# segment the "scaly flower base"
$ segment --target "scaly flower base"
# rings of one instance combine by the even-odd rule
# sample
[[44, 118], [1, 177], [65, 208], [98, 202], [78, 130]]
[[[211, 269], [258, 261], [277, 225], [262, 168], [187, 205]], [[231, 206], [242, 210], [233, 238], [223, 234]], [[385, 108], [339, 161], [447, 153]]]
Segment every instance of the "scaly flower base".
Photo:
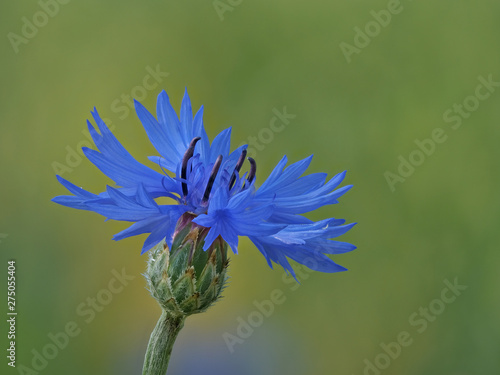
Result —
[[194, 215], [186, 213], [178, 221], [173, 238], [172, 247], [168, 247], [164, 241], [160, 243], [151, 251], [145, 276], [152, 296], [156, 299], [162, 310], [162, 314], [154, 330], [151, 335], [147, 350], [143, 370], [143, 375], [165, 375], [173, 346], [177, 336], [182, 328], [185, 320], [189, 315], [204, 312], [219, 299], [227, 278], [226, 274], [228, 266], [227, 249], [228, 245], [219, 236], [205, 252], [203, 248], [208, 229], [200, 226], [193, 222]]

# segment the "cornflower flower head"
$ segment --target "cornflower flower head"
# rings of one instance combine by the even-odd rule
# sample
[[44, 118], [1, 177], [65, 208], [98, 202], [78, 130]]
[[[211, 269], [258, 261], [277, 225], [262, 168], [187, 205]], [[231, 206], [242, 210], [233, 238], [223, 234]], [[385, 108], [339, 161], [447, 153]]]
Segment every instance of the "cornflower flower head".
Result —
[[[132, 222], [131, 226], [115, 235], [114, 240], [120, 240], [134, 235], [148, 234], [142, 249], [142, 254], [163, 242], [170, 249], [176, 235], [188, 224], [202, 235], [202, 247], [206, 252], [219, 239], [228, 244], [235, 254], [238, 250], [238, 237], [247, 236], [263, 255], [272, 269], [274, 262], [296, 277], [289, 258], [320, 272], [334, 272], [347, 270], [325, 255], [352, 251], [355, 245], [331, 239], [346, 233], [354, 224], [345, 224], [345, 220], [332, 218], [314, 222], [303, 215], [323, 206], [338, 203], [338, 198], [350, 189], [351, 185], [338, 188], [347, 173], [342, 172], [327, 180], [327, 173], [305, 174], [313, 155], [287, 166], [287, 156], [281, 159], [266, 180], [256, 188], [257, 162], [247, 155], [246, 144], [231, 152], [230, 147], [231, 128], [224, 130], [210, 143], [203, 124], [203, 106], [193, 115], [190, 99], [186, 90], [182, 103], [179, 117], [171, 104], [167, 92], [163, 91], [158, 96], [156, 118], [139, 102], [135, 101], [136, 112], [152, 144], [160, 154], [149, 158], [158, 168], [153, 169], [139, 162], [122, 146], [103, 121], [94, 107], [92, 115], [99, 131], [88, 120], [88, 128], [97, 149], [82, 148], [86, 157], [116, 184], [97, 194], [91, 193], [59, 176], [59, 181], [74, 195], [54, 197], [53, 201], [65, 206], [97, 212], [108, 219]], [[161, 204], [156, 201], [163, 197], [171, 198], [172, 204]]]

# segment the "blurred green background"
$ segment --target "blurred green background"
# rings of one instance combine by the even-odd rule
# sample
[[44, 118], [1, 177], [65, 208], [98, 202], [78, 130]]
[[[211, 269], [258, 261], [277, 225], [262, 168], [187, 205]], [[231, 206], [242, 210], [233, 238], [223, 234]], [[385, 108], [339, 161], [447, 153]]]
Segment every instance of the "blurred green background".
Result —
[[[177, 110], [187, 86], [195, 109], [205, 105], [205, 125], [210, 137], [232, 125], [234, 147], [253, 137], [265, 137], [275, 108], [296, 115], [282, 132], [276, 132], [255, 156], [258, 164], [258, 181], [262, 181], [285, 152], [292, 162], [315, 153], [310, 171], [334, 174], [347, 169], [346, 182], [355, 186], [337, 205], [322, 208], [310, 218], [339, 217], [359, 224], [342, 239], [357, 244], [358, 250], [333, 258], [350, 270], [339, 274], [306, 273], [299, 288], [285, 280], [281, 268], [271, 269], [250, 242], [243, 239], [239, 255], [232, 256], [230, 285], [223, 300], [205, 314], [190, 317], [175, 346], [169, 372], [173, 374], [431, 374], [475, 375], [500, 373], [498, 273], [499, 179], [499, 87], [479, 88], [480, 99], [474, 99], [480, 76], [500, 83], [500, 3], [496, 1], [403, 1], [399, 4], [385, 1], [159, 1], [73, 1], [44, 10], [35, 0], [2, 3], [0, 134], [1, 217], [0, 222], [1, 294], [6, 288], [6, 259], [17, 260], [17, 364], [32, 368], [33, 356], [52, 342], [48, 335], [63, 331], [68, 322], [75, 322], [79, 333], [54, 354], [41, 371], [25, 372], [8, 367], [5, 356], [0, 365], [2, 374], [140, 374], [148, 337], [161, 311], [144, 287], [145, 256], [139, 256], [143, 237], [112, 242], [112, 235], [126, 227], [124, 223], [106, 222], [98, 214], [68, 209], [49, 201], [66, 190], [56, 182], [54, 167], [66, 166], [62, 176], [96, 193], [111, 182], [77, 152], [88, 141], [83, 132], [94, 105], [113, 126], [115, 135], [140, 162], [155, 152], [135, 114], [121, 100], [135, 94], [152, 112], [161, 88], [168, 92]], [[253, 302], [268, 299], [276, 288], [287, 298], [231, 353], [223, 338], [224, 332], [236, 335], [239, 323], [257, 310]], [[407, 161], [419, 141], [429, 138], [436, 128], [442, 128], [448, 138], [422, 159], [411, 175], [389, 188], [385, 172], [397, 174], [401, 156]], [[133, 279], [105, 305], [84, 314], [88, 298], [103, 297], [115, 270], [123, 271]], [[468, 287], [451, 303], [441, 302], [446, 279]], [[382, 346], [394, 342], [403, 331], [411, 336], [411, 344], [387, 357]], [[442, 117], [466, 100], [460, 127]], [[421, 308], [431, 308], [425, 329], [409, 318]], [[143, 81], [151, 69], [160, 71], [157, 80]], [[1, 334], [2, 351], [8, 348], [4, 321]], [[39, 27], [36, 32], [23, 25], [34, 18]], [[358, 49], [346, 58], [340, 45]]]

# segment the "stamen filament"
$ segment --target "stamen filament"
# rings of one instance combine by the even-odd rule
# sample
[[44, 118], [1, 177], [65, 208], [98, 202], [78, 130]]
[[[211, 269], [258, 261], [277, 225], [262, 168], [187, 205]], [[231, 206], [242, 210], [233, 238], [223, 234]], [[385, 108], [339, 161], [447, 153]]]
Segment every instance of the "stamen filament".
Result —
[[248, 159], [251, 165], [250, 171], [247, 178], [248, 182], [251, 183], [255, 177], [256, 173], [256, 163], [254, 159], [250, 157]]
[[187, 185], [185, 181], [187, 177], [187, 166], [190, 158], [193, 156], [195, 147], [197, 142], [202, 138], [200, 137], [195, 137], [190, 143], [189, 147], [186, 151], [183, 158], [182, 162], [181, 173], [181, 177], [184, 181], [182, 183], [182, 187], [183, 197], [187, 196], [188, 192]]
[[245, 160], [247, 153], [247, 149], [243, 150], [237, 162], [234, 170], [230, 179], [229, 184], [229, 189], [231, 189], [236, 179], [236, 172], [237, 174], [240, 170]]
[[204, 203], [208, 202], [209, 197], [215, 180], [223, 159], [222, 155], [219, 155], [212, 169], [207, 185], [202, 201]]

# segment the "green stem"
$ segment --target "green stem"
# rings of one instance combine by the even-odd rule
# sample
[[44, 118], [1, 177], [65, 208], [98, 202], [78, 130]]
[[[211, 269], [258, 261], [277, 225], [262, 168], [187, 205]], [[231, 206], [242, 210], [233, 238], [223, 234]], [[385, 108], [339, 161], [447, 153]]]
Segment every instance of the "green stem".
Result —
[[174, 316], [162, 310], [162, 314], [155, 327], [151, 335], [146, 353], [142, 375], [165, 375], [167, 370], [169, 361], [173, 346], [178, 335], [184, 324], [186, 317], [184, 316]]

